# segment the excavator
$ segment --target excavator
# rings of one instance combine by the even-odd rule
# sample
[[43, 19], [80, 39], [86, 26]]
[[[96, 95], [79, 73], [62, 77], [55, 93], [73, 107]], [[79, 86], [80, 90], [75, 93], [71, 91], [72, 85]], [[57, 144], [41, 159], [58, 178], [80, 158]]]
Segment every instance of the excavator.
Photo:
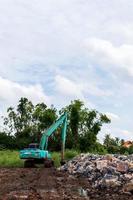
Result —
[[20, 159], [24, 159], [24, 167], [34, 167], [36, 163], [37, 164], [44, 164], [44, 167], [51, 167], [54, 165], [54, 161], [52, 159], [51, 153], [47, 150], [48, 144], [48, 140], [51, 135], [53, 135], [58, 128], [61, 128], [61, 139], [62, 143], [61, 148], [61, 164], [65, 164], [64, 159], [65, 143], [66, 139], [67, 123], [67, 113], [63, 113], [65, 114], [61, 115], [59, 119], [54, 123], [43, 133], [41, 138], [39, 146], [37, 143], [33, 143], [29, 144], [29, 147], [25, 149], [21, 150], [19, 155]]

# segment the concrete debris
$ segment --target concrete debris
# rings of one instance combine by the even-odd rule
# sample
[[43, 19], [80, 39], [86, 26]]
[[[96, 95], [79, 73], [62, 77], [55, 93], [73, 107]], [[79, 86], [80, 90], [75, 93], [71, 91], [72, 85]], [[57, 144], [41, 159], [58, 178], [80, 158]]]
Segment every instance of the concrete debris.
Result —
[[123, 188], [124, 191], [127, 192], [131, 192], [133, 195], [133, 178], [129, 183], [125, 184], [125, 186]]
[[64, 165], [59, 168], [59, 170], [63, 171], [67, 171], [70, 175], [80, 176], [85, 177], [90, 181], [94, 188], [111, 188], [120, 187], [124, 190], [123, 191], [132, 193], [133, 191], [133, 155], [126, 156], [124, 155], [105, 155], [107, 156], [100, 155], [86, 154], [82, 154], [78, 156], [69, 161]]
[[128, 171], [129, 165], [128, 163], [122, 162], [118, 162], [117, 165], [117, 171], [125, 173]]

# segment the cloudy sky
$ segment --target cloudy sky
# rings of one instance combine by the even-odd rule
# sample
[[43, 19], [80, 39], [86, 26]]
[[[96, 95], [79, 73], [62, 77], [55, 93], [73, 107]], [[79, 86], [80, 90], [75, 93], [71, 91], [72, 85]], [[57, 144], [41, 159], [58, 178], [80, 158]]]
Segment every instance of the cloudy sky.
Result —
[[21, 96], [25, 96], [32, 100], [34, 103], [43, 101], [49, 105], [52, 103], [56, 106], [60, 107], [64, 106], [74, 99], [79, 98], [84, 101], [89, 108], [94, 108], [107, 114], [112, 120], [112, 124], [105, 126], [99, 136], [100, 140], [105, 133], [110, 133], [114, 136], [126, 139], [133, 139], [133, 46], [133, 0], [51, 0], [0, 0], [0, 114], [5, 113], [7, 107], [11, 105], [15, 105]]

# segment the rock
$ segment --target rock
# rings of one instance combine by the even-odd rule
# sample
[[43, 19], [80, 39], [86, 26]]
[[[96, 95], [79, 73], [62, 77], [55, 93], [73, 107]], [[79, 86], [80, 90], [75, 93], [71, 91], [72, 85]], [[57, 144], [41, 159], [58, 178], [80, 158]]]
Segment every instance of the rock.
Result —
[[133, 173], [133, 163], [129, 163], [129, 167], [128, 171], [132, 173]]
[[133, 178], [133, 174], [126, 174], [124, 175], [126, 179], [127, 180], [132, 180]]
[[114, 187], [119, 186], [122, 184], [118, 181], [118, 177], [108, 177], [104, 179], [103, 180], [103, 184], [107, 187]]
[[109, 161], [112, 162], [118, 161], [118, 158], [115, 157], [111, 155], [106, 155], [104, 158], [104, 159]]
[[118, 164], [117, 162], [117, 166], [116, 170], [119, 172], [126, 173], [128, 170], [128, 164], [123, 162], [119, 162]]
[[133, 194], [133, 180], [132, 180], [124, 186], [123, 189], [124, 192], [129, 192]]
[[[133, 155], [128, 156], [116, 155], [106, 155], [108, 156], [89, 154], [81, 154], [68, 162], [63, 166], [60, 167], [60, 170], [67, 171], [72, 175], [75, 176], [80, 177], [78, 176], [86, 177], [90, 183], [91, 183], [94, 188], [102, 188], [102, 189], [110, 187], [117, 190], [117, 187], [125, 185], [131, 188], [131, 183], [130, 186], [126, 185], [129, 181], [133, 181], [133, 175], [132, 171], [133, 167]], [[129, 191], [128, 187], [126, 190]]]
[[96, 164], [97, 169], [101, 170], [106, 167], [108, 166], [108, 161], [106, 160], [100, 160], [102, 161], [97, 161]]

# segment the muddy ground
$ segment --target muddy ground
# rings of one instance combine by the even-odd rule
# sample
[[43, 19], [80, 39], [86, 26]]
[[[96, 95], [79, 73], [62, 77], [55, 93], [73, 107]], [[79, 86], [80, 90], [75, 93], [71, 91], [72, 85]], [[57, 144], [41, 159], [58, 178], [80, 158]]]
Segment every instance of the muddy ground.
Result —
[[39, 168], [33, 168], [29, 169], [21, 168], [10, 168], [12, 169], [0, 168], [0, 200], [56, 200], [82, 200], [86, 199], [91, 200], [133, 200], [133, 196], [130, 194], [126, 194], [122, 193], [121, 189], [108, 190], [102, 189], [104, 190], [96, 190], [92, 189], [91, 184], [84, 178], [78, 178], [71, 176], [66, 173], [60, 172], [55, 169]]

